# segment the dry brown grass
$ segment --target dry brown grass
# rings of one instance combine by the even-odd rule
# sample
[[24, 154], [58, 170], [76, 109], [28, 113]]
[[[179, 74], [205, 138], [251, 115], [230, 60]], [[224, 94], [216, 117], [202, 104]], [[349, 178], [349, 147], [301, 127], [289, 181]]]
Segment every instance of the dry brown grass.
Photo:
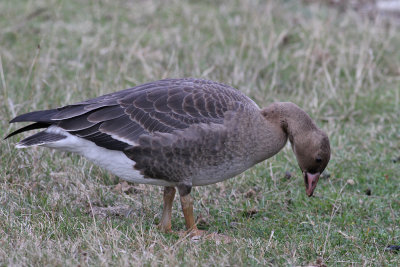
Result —
[[[328, 170], [332, 177], [320, 181], [315, 198], [307, 199], [294, 157], [288, 146], [277, 156], [228, 181], [195, 190], [195, 212], [203, 217], [202, 227], [212, 232], [222, 232], [234, 238], [232, 243], [223, 245], [205, 240], [195, 243], [176, 234], [162, 234], [155, 227], [161, 212], [161, 188], [137, 185], [129, 194], [114, 189], [119, 180], [75, 155], [38, 148], [18, 151], [13, 147], [18, 138], [1, 142], [0, 201], [0, 264], [5, 265], [216, 265], [298, 265], [315, 264], [320, 257], [327, 265], [396, 265], [400, 255], [384, 252], [386, 245], [400, 243], [399, 215], [400, 205], [399, 199], [400, 165], [391, 160], [400, 156], [399, 151], [400, 40], [399, 29], [389, 23], [384, 24], [361, 17], [356, 12], [339, 12], [322, 5], [304, 5], [297, 1], [121, 1], [6, 1], [0, 2], [0, 135], [4, 136], [15, 128], [6, 122], [17, 114], [33, 110], [51, 108], [166, 77], [202, 77], [230, 84], [246, 93], [262, 106], [277, 100], [294, 102], [303, 107], [330, 136], [333, 154]], [[125, 207], [129, 205], [129, 209], [107, 217], [91, 215], [90, 211], [99, 207]], [[178, 230], [184, 227], [179, 205], [175, 203], [173, 214], [173, 229]], [[286, 170], [295, 174], [292, 179], [284, 179]], [[369, 187], [372, 196], [364, 194]], [[351, 178], [355, 184], [345, 184]]]

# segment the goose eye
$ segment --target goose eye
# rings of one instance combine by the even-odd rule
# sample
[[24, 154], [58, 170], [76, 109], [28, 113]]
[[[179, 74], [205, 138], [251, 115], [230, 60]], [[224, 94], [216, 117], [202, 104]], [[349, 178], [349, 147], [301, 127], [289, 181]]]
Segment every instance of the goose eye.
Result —
[[319, 163], [323, 160], [319, 157], [317, 157], [315, 161], [318, 163]]

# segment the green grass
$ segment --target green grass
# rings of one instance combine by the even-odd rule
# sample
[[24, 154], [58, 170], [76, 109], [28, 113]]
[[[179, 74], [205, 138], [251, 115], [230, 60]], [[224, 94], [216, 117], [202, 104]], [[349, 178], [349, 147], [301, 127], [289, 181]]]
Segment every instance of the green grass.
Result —
[[[220, 81], [236, 87], [251, 97], [262, 107], [274, 101], [291, 101], [304, 108], [329, 135], [332, 149], [332, 158], [327, 170], [332, 177], [320, 181], [313, 198], [307, 198], [295, 158], [289, 147], [273, 158], [228, 181], [194, 190], [195, 214], [204, 218], [203, 229], [226, 234], [233, 238], [233, 243], [222, 245], [210, 240], [195, 242], [181, 238], [176, 234], [163, 234], [155, 228], [161, 214], [162, 188], [135, 184], [136, 192], [131, 194], [118, 193], [114, 189], [118, 179], [75, 155], [38, 148], [18, 150], [13, 146], [22, 136], [0, 142], [0, 265], [180, 265], [224, 266], [229, 265], [314, 265], [319, 257], [328, 266], [357, 265], [396, 266], [400, 261], [400, 254], [383, 251], [388, 244], [400, 244], [400, 163], [391, 160], [400, 156], [400, 33], [395, 25], [372, 20], [350, 11], [340, 12], [323, 5], [306, 5], [299, 1], [107, 1], [60, 1], [56, 0], [20, 1], [0, 1], [0, 137], [18, 127], [7, 123], [15, 115], [33, 110], [51, 108], [167, 77], [200, 77]], [[88, 211], [96, 207], [111, 207], [129, 204], [131, 212], [126, 216], [92, 216]], [[173, 214], [173, 231], [185, 228], [179, 204], [176, 199]], [[254, 188], [255, 195], [247, 199], [246, 192]], [[284, 178], [286, 170], [295, 174], [291, 179]], [[258, 211], [249, 217], [249, 210]], [[355, 184], [346, 183], [350, 178]]]

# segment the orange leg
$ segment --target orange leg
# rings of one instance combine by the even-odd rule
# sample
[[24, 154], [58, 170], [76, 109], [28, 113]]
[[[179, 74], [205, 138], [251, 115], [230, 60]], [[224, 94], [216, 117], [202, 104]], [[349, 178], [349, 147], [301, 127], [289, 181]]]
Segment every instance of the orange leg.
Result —
[[195, 222], [193, 211], [193, 200], [189, 193], [188, 195], [182, 196], [180, 198], [183, 212], [185, 220], [186, 227], [187, 229], [187, 233], [189, 232], [191, 237], [198, 237], [204, 235], [207, 231], [199, 230], [198, 229]]
[[176, 189], [173, 187], [164, 187], [164, 193], [163, 197], [164, 203], [162, 217], [159, 226], [160, 229], [165, 232], [171, 232], [171, 217], [173, 202], [175, 195]]
[[185, 222], [187, 229], [187, 233], [186, 231], [185, 235], [189, 233], [189, 234], [192, 239], [196, 239], [200, 237], [205, 235], [205, 238], [210, 239], [216, 240], [218, 242], [230, 243], [233, 240], [229, 237], [224, 235], [222, 235], [215, 233], [208, 234], [207, 231], [201, 230], [198, 229], [196, 225], [193, 213], [193, 200], [190, 194], [190, 193], [180, 197], [182, 208], [184, 214]]
[[193, 212], [193, 200], [189, 193], [188, 195], [182, 196], [180, 197], [182, 209], [184, 214], [185, 222], [188, 231], [189, 230], [197, 230], [197, 227], [195, 223]]

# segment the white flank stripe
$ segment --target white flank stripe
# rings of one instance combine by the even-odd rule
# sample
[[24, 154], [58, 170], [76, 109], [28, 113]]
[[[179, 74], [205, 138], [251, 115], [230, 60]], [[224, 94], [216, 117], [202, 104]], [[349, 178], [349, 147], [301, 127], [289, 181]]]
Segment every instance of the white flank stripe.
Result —
[[165, 186], [171, 186], [175, 184], [164, 180], [158, 179], [145, 178], [140, 173], [140, 172], [134, 169], [135, 162], [130, 159], [121, 151], [111, 150], [98, 146], [95, 143], [76, 136], [72, 135], [58, 126], [51, 126], [45, 132], [57, 133], [66, 136], [67, 138], [54, 142], [41, 145], [43, 146], [59, 150], [77, 153], [85, 157], [97, 165], [108, 170], [109, 171], [122, 179], [132, 182]]

